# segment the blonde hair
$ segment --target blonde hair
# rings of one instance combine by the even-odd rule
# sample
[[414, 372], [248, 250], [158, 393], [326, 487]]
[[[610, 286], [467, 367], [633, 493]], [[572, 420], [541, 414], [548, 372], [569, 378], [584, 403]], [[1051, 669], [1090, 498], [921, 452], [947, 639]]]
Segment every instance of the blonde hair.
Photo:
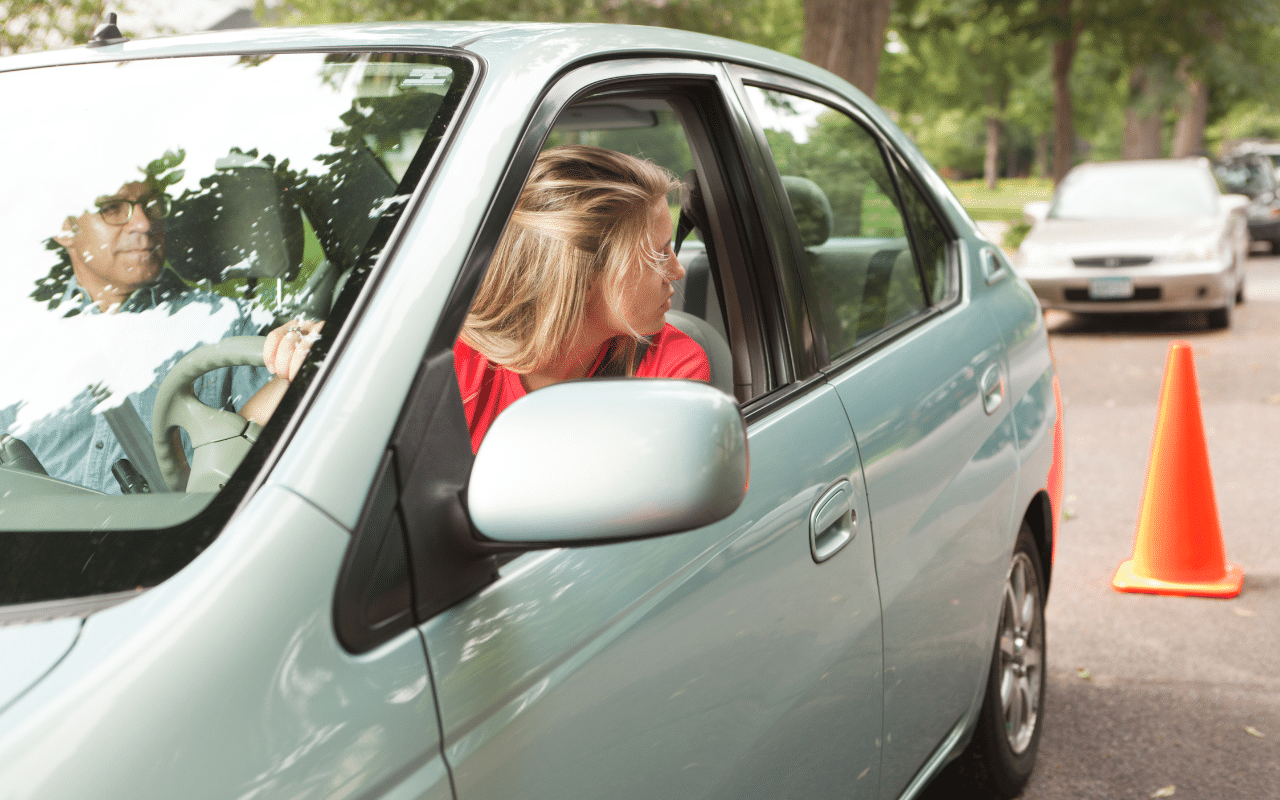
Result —
[[[598, 147], [567, 144], [541, 152], [498, 244], [463, 327], [460, 338], [497, 364], [518, 373], [529, 373], [554, 362], [583, 328], [589, 286], [601, 280], [605, 299], [618, 318], [623, 291], [637, 268], [662, 268], [666, 258], [649, 240], [654, 204], [665, 203], [681, 186], [671, 173], [652, 162]], [[622, 374], [632, 374], [636, 344], [644, 337], [632, 329], [629, 337], [616, 339], [609, 364], [620, 366]]]

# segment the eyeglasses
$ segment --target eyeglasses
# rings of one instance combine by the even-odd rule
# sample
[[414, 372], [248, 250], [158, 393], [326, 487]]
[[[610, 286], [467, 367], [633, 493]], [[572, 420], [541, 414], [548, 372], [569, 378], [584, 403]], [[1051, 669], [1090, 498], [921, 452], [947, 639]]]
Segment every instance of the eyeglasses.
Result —
[[115, 198], [97, 204], [99, 212], [105, 222], [112, 225], [122, 225], [126, 223], [132, 218], [135, 206], [140, 205], [146, 217], [154, 222], [168, 217], [171, 210], [171, 200], [167, 195], [161, 194], [134, 200]]

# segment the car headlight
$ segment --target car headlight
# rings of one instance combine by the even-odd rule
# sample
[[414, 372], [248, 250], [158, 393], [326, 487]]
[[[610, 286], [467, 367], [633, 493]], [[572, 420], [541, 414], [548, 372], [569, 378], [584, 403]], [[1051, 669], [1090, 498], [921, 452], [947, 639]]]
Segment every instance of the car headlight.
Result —
[[1163, 260], [1180, 262], [1185, 261], [1197, 261], [1210, 260], [1216, 258], [1218, 254], [1216, 245], [1211, 242], [1193, 242], [1188, 243], [1166, 255]]

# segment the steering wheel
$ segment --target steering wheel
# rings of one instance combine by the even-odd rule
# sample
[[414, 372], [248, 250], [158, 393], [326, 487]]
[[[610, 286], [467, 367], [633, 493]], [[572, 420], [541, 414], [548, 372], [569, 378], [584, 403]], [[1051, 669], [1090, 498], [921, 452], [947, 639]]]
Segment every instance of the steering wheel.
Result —
[[[195, 396], [192, 385], [196, 378], [210, 371], [231, 366], [264, 366], [263, 351], [265, 336], [239, 336], [201, 347], [184, 356], [166, 376], [159, 389], [153, 413], [152, 442], [162, 475], [172, 491], [219, 491], [258, 437], [262, 427], [232, 412], [207, 406]], [[178, 427], [186, 430], [193, 448], [193, 455], [189, 468], [177, 431]]]

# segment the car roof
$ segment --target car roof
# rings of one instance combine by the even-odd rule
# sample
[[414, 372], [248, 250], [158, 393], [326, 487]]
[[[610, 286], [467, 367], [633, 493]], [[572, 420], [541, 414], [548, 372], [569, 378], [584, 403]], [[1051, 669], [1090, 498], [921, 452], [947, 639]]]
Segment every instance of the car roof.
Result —
[[831, 85], [833, 81], [857, 95], [855, 87], [806, 62], [759, 46], [704, 34], [661, 27], [586, 23], [469, 22], [394, 22], [292, 27], [270, 27], [213, 31], [187, 35], [139, 39], [96, 47], [85, 46], [0, 57], [0, 72], [58, 64], [89, 63], [122, 59], [170, 57], [210, 54], [353, 48], [362, 49], [426, 47], [464, 50], [484, 58], [495, 71], [553, 64], [558, 67], [599, 57], [643, 54], [658, 57], [703, 57], [761, 66]]

